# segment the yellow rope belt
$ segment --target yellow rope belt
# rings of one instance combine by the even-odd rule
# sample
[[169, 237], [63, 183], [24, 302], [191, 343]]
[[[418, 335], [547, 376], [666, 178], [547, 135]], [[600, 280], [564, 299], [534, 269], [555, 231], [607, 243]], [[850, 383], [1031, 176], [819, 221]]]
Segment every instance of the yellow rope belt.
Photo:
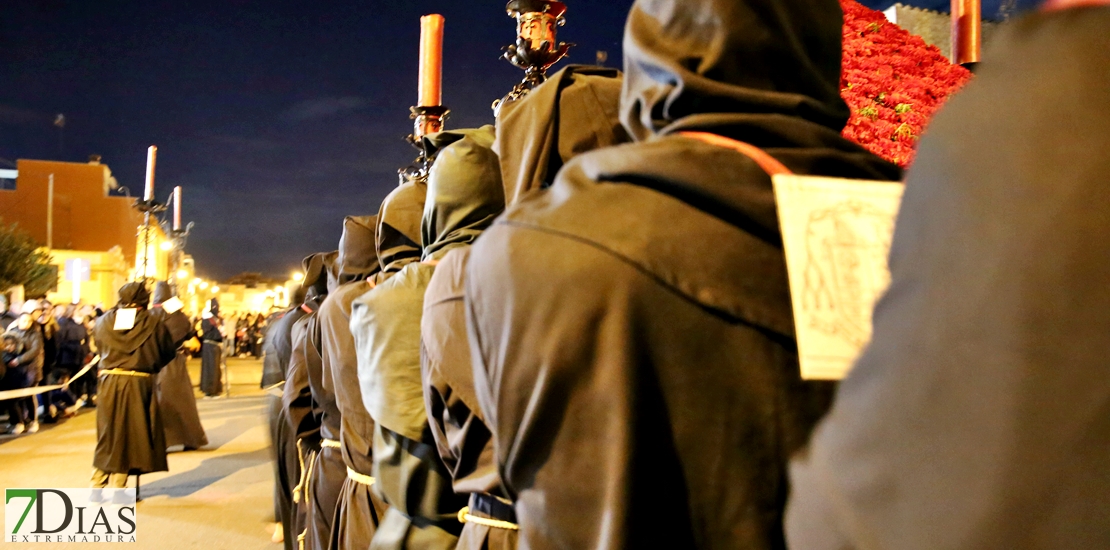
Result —
[[360, 484], [368, 486], [372, 486], [376, 482], [375, 478], [357, 472], [351, 468], [347, 466], [347, 474], [350, 479]]
[[519, 526], [511, 522], [480, 517], [471, 515], [469, 506], [461, 509], [458, 513], [458, 519], [460, 523], [472, 523], [500, 529], [511, 530], [519, 530]]
[[148, 373], [135, 371], [131, 371], [116, 369], [107, 369], [101, 371], [100, 375], [119, 375], [139, 377], [148, 377], [152, 376], [152, 373]]
[[296, 444], [299, 466], [301, 474], [297, 484], [292, 491], [292, 499], [294, 503], [299, 503], [301, 490], [305, 483], [305, 465], [301, 439], [297, 439]]
[[336, 440], [326, 439], [322, 439], [322, 447], [331, 448], [341, 448], [340, 442]]
[[[307, 468], [302, 470], [302, 476], [304, 488], [304, 499], [305, 503], [310, 505], [310, 501], [312, 497], [312, 475], [314, 471], [318, 456], [314, 453], [309, 455], [309, 459]], [[308, 528], [307, 524], [305, 528], [297, 537], [299, 550], [305, 550]], [[308, 511], [311, 515], [311, 510]]]

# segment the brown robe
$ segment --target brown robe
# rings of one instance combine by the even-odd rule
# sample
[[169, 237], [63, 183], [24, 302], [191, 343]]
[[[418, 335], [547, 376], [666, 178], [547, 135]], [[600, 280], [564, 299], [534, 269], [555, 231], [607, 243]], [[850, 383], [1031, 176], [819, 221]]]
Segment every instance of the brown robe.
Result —
[[890, 253], [891, 287], [875, 308], [873, 340], [838, 390], [836, 404], [815, 433], [807, 453], [792, 464], [792, 490], [786, 525], [791, 548], [822, 549], [964, 550], [991, 548], [1013, 550], [1110, 548], [1110, 383], [1106, 361], [1110, 348], [1110, 215], [1110, 195], [1106, 191], [1110, 154], [1110, 7], [1087, 7], [1014, 19], [993, 39], [973, 82], [946, 105], [929, 127], [910, 173]]
[[518, 515], [522, 548], [706, 548], [783, 549], [781, 517], [787, 492], [785, 464], [831, 401], [832, 384], [806, 384], [800, 379], [784, 258], [770, 179], [753, 161], [738, 153], [673, 134], [682, 130], [710, 131], [759, 146], [797, 173], [877, 179], [898, 177], [899, 170], [839, 136], [849, 111], [839, 96], [841, 21], [837, 0], [787, 4], [773, 0], [638, 1], [628, 23], [622, 121], [637, 143], [583, 153], [566, 164], [547, 193], [532, 193], [510, 209], [473, 247], [466, 275], [466, 307], [478, 402], [493, 434], [498, 469]]

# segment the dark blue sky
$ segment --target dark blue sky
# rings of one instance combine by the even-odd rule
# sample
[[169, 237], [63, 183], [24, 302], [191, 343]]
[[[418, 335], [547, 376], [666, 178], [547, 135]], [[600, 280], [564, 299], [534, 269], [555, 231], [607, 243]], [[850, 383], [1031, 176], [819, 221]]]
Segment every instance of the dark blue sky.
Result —
[[[396, 184], [396, 170], [411, 161], [416, 152], [401, 139], [411, 131], [407, 108], [416, 102], [419, 15], [440, 12], [447, 18], [444, 99], [454, 112], [448, 126], [456, 128], [492, 123], [491, 102], [507, 92], [522, 73], [499, 59], [500, 48], [515, 37], [514, 23], [505, 15], [504, 0], [459, 1], [425, 0], [304, 1], [300, 0], [0, 0], [0, 159], [34, 158], [85, 161], [89, 154], [101, 154], [121, 184], [141, 194], [146, 146], [159, 145], [158, 197], [164, 201], [173, 185], [185, 187], [185, 219], [197, 222], [188, 246], [203, 274], [222, 279], [244, 270], [284, 276], [308, 253], [336, 248], [343, 215], [375, 213], [381, 200]], [[576, 44], [570, 62], [592, 63], [598, 50], [609, 51], [609, 66], [621, 65], [620, 39], [631, 0], [569, 1], [568, 21], [559, 38]], [[59, 132], [52, 124], [56, 112], [66, 114], [64, 155], [59, 153]], [[1032, 0], [985, 0], [987, 16], [1002, 4]], [[947, 4], [949, 0], [916, 0], [918, 4]], [[890, 0], [867, 0], [874, 7], [886, 7]]]
[[[141, 194], [146, 146], [159, 145], [158, 196], [163, 201], [175, 184], [184, 186], [184, 217], [197, 223], [188, 246], [203, 274], [223, 278], [245, 270], [284, 276], [308, 253], [336, 248], [344, 215], [375, 213], [381, 200], [397, 184], [396, 170], [412, 161], [416, 152], [401, 139], [412, 130], [407, 108], [416, 102], [419, 15], [440, 12], [446, 17], [444, 100], [453, 112], [449, 128], [493, 123], [490, 103], [513, 87], [523, 73], [500, 59], [500, 48], [514, 39], [515, 27], [501, 0], [467, 2], [378, 0], [353, 2], [206, 0], [1, 0], [0, 5], [0, 159], [32, 158], [85, 161], [89, 154], [101, 154], [121, 184]], [[570, 62], [593, 63], [597, 49], [609, 51], [611, 66], [620, 66], [623, 22], [633, 0], [573, 2], [559, 39], [576, 43]], [[65, 154], [59, 154], [58, 130], [52, 124], [55, 113], [66, 114]]]

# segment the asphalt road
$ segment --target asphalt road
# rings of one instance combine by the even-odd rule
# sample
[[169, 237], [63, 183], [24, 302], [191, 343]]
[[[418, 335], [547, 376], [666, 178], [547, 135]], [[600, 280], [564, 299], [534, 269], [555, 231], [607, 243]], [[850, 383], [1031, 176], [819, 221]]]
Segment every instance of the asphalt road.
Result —
[[[261, 373], [261, 361], [232, 359], [230, 363], [231, 398], [198, 399], [198, 408], [210, 444], [198, 451], [170, 453], [169, 458], [170, 471], [141, 477], [141, 498], [137, 512], [137, 543], [126, 547], [137, 549], [276, 550], [282, 547], [270, 542], [273, 508], [272, 499], [273, 483], [268, 430], [265, 416], [267, 395], [257, 388]], [[88, 486], [96, 435], [95, 411], [87, 410], [76, 416], [32, 435], [0, 437], [0, 488], [31, 487], [75, 488]], [[0, 541], [0, 548], [89, 548], [90, 544], [13, 544]], [[190, 362], [190, 370], [195, 385], [199, 379], [199, 363]]]

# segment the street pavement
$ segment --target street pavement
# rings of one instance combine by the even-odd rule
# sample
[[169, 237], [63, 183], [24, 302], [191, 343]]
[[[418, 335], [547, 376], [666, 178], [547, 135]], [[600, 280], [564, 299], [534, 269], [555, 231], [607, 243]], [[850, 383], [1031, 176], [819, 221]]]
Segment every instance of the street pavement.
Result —
[[[169, 453], [169, 472], [141, 476], [141, 499], [137, 511], [137, 543], [127, 547], [139, 549], [278, 550], [281, 546], [270, 542], [273, 508], [272, 500], [273, 482], [266, 414], [267, 395], [258, 388], [262, 367], [259, 360], [230, 359], [231, 398], [198, 399], [198, 409], [210, 444], [198, 451]], [[79, 488], [88, 486], [96, 437], [96, 416], [94, 410], [86, 410], [77, 416], [52, 426], [45, 426], [37, 435], [0, 436], [0, 488], [33, 487]], [[70, 543], [44, 544], [51, 548], [88, 548], [90, 544]], [[191, 361], [189, 366], [195, 387], [199, 380], [199, 361]], [[37, 547], [33, 544], [17, 545], [0, 541], [0, 548]]]

